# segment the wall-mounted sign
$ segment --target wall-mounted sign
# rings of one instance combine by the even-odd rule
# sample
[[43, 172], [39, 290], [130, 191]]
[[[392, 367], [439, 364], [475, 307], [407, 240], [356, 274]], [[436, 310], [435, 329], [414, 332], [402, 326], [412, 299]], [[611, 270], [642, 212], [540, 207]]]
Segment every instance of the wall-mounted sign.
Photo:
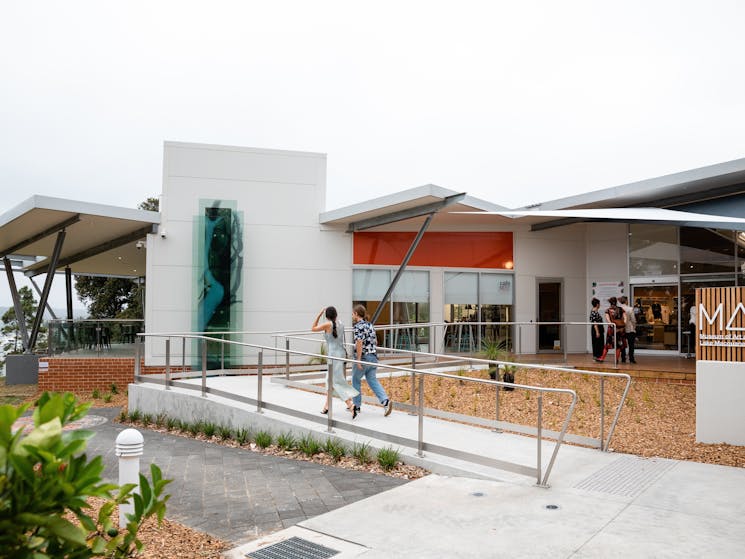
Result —
[[696, 349], [696, 355], [698, 360], [725, 361], [745, 361], [745, 291], [745, 287], [721, 287], [717, 288], [696, 288], [696, 328], [697, 332]]
[[607, 305], [608, 299], [613, 296], [617, 297], [617, 298], [625, 294], [625, 283], [622, 281], [596, 282], [592, 281], [592, 296], [598, 298], [601, 303], [601, 308], [605, 308]]

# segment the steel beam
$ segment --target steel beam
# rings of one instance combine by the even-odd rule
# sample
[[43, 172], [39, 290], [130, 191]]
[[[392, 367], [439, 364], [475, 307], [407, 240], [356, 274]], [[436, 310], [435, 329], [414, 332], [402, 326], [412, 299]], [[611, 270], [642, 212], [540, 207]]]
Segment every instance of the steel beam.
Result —
[[424, 233], [429, 226], [434, 216], [434, 213], [430, 213], [427, 217], [407, 252], [402, 263], [392, 281], [382, 300], [371, 318], [370, 323], [374, 324], [381, 313], [386, 303], [390, 297], [393, 291], [408, 263], [419, 243]]
[[[29, 279], [36, 291], [41, 298], [42, 292], [36, 283], [33, 278], [29, 278]], [[47, 303], [46, 307], [53, 319], [57, 320], [57, 317], [49, 303], [47, 301]]]
[[0, 250], [0, 254], [5, 255], [13, 254], [19, 250], [44, 238], [65, 229], [71, 225], [80, 221], [80, 213], [73, 216], [34, 235], [14, 245]]
[[3, 259], [7, 276], [9, 286], [14, 305], [15, 315], [19, 330], [24, 351], [25, 351], [28, 346], [28, 335], [26, 327], [26, 320], [13, 274], [12, 265], [8, 257], [6, 255]]
[[58, 232], [57, 237], [51, 258], [50, 267], [50, 271], [46, 277], [40, 301], [29, 338], [29, 344], [25, 351], [30, 354], [35, 346], [44, 312], [54, 277], [54, 272], [57, 268], [57, 264], [62, 248], [66, 234], [64, 230]]

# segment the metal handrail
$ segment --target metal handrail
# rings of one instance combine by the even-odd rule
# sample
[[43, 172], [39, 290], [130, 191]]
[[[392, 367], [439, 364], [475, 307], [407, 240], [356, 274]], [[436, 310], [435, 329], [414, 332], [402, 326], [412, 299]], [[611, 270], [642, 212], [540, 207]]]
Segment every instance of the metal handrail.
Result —
[[[524, 474], [536, 475], [536, 484], [541, 487], [548, 487], [548, 480], [575, 408], [577, 400], [576, 392], [569, 389], [541, 387], [508, 383], [486, 379], [479, 379], [391, 365], [386, 365], [386, 369], [392, 369], [418, 376], [420, 389], [418, 411], [419, 425], [416, 443], [418, 456], [423, 456], [423, 451], [427, 449], [455, 457], [514, 471]], [[490, 459], [476, 454], [457, 452], [445, 447], [429, 444], [424, 441], [423, 428], [424, 415], [423, 398], [424, 376], [431, 376], [495, 386], [498, 394], [500, 386], [509, 386], [530, 391], [538, 392], [537, 443], [537, 454], [535, 471], [519, 464]], [[207, 387], [207, 370], [206, 347], [207, 341], [219, 341], [224, 344], [233, 344], [258, 350], [257, 377], [257, 396], [255, 402], [259, 414], [265, 408], [318, 422], [319, 418], [280, 406], [263, 401], [262, 389], [263, 379], [263, 351], [280, 351], [310, 357], [322, 358], [354, 364], [367, 365], [365, 361], [300, 351], [226, 340], [195, 334], [150, 333], [139, 333], [136, 344], [135, 361], [135, 381], [165, 385], [166, 389], [175, 386], [180, 388], [195, 389], [193, 385], [173, 382], [167, 374], [165, 380], [153, 378], [141, 374], [142, 338], [166, 338], [166, 353], [170, 354], [170, 338], [174, 337], [201, 340], [202, 351], [201, 392], [204, 398], [210, 393], [240, 402], [253, 403], [252, 399]], [[572, 400], [558, 436], [545, 473], [542, 468], [542, 401], [544, 393], [565, 394], [570, 395]], [[377, 436], [381, 434], [333, 420], [333, 409], [331, 405], [332, 391], [327, 389], [328, 414], [326, 419], [328, 433], [335, 426], [349, 431]], [[396, 435], [387, 435], [388, 439], [410, 447], [412, 440]], [[331, 367], [327, 372], [327, 386], [332, 386]], [[167, 372], [170, 372], [170, 355], [166, 356]]]
[[[476, 363], [490, 365], [500, 365], [543, 370], [563, 372], [575, 375], [583, 375], [599, 377], [600, 405], [599, 448], [603, 451], [608, 451], [609, 446], [631, 385], [631, 378], [630, 374], [599, 371], [595, 371], [538, 364], [521, 363], [499, 360], [491, 360], [470, 356], [465, 359], [470, 363]], [[625, 379], [626, 383], [621, 397], [617, 406], [607, 438], [605, 440], [605, 381], [607, 377], [612, 378]], [[407, 354], [411, 356], [412, 364], [416, 363], [416, 356], [434, 358], [436, 363], [441, 359], [461, 360], [464, 358], [451, 355], [400, 349], [385, 347], [388, 352]], [[284, 338], [288, 341], [287, 346], [289, 350], [289, 339], [307, 341], [312, 339], [287, 334]], [[497, 390], [497, 400], [496, 405], [497, 421], [499, 421], [499, 394]], [[412, 376], [412, 388], [411, 392], [412, 404], [414, 406], [414, 380]], [[381, 368], [388, 368], [388, 365], [381, 365]], [[289, 374], [289, 367], [286, 372]]]

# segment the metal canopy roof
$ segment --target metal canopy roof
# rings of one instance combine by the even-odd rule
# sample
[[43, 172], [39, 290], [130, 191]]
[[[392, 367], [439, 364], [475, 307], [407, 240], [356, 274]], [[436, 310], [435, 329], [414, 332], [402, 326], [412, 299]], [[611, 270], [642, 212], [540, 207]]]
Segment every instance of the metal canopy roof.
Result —
[[66, 233], [57, 265], [57, 269], [69, 266], [74, 274], [134, 277], [145, 275], [146, 250], [137, 248], [137, 242], [146, 240], [146, 234], [156, 231], [161, 215], [157, 212], [111, 206], [42, 196], [33, 196], [0, 216], [0, 256], [6, 256], [14, 260], [22, 259], [24, 263], [23, 272], [30, 276], [46, 273], [59, 231], [64, 229]]
[[570, 220], [629, 223], [634, 222], [655, 223], [681, 226], [700, 227], [739, 230], [745, 230], [745, 219], [657, 208], [637, 207], [635, 208], [606, 208], [584, 209], [554, 210], [506, 210], [491, 212], [454, 212], [459, 214], [490, 215], [506, 217], [528, 221], [534, 229], [541, 229], [547, 226], [556, 226], [566, 224], [555, 219]]

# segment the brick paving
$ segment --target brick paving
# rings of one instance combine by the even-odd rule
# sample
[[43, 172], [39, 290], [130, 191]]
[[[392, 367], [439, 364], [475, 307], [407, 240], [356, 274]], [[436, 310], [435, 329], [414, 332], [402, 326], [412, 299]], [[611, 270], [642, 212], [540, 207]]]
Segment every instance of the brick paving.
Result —
[[[179, 436], [139, 428], [144, 438], [144, 455], [141, 462], [141, 471], [149, 473], [149, 464], [154, 461], [162, 470], [165, 478], [174, 480], [166, 487], [171, 496], [167, 506], [167, 518], [232, 543], [238, 543], [286, 528], [308, 519], [404, 484], [406, 480], [255, 453], [249, 450], [228, 447]], [[110, 420], [89, 428], [97, 434], [89, 441], [88, 455], [102, 455], [106, 467], [104, 475], [109, 481], [118, 482], [118, 461], [114, 449], [116, 436], [126, 427], [114, 421], [120, 411], [115, 408], [91, 409], [88, 415], [105, 417]]]

